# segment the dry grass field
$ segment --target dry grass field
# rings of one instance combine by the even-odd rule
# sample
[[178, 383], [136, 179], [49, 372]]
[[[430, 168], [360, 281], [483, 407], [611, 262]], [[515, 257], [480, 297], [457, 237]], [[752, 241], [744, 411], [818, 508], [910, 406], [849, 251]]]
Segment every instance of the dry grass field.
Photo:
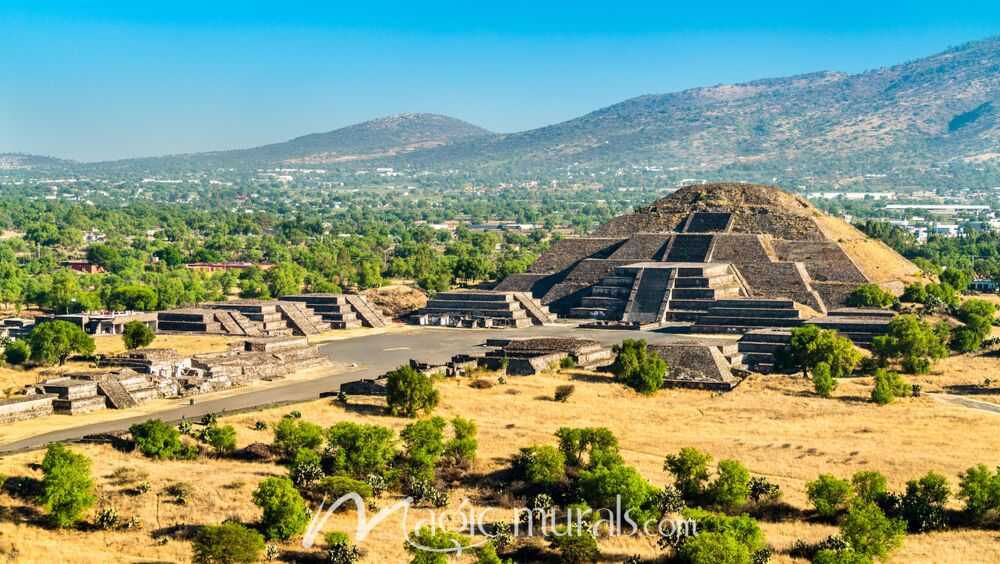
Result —
[[[479, 426], [479, 459], [471, 478], [508, 467], [511, 455], [524, 445], [554, 441], [553, 432], [561, 426], [607, 426], [620, 438], [623, 457], [657, 487], [670, 481], [662, 466], [663, 456], [690, 444], [714, 455], [715, 459], [738, 458], [756, 475], [763, 475], [783, 487], [786, 502], [805, 509], [804, 485], [823, 471], [846, 477], [860, 469], [878, 469], [887, 475], [894, 490], [931, 469], [947, 475], [955, 486], [957, 473], [974, 464], [1000, 465], [1000, 454], [993, 439], [1000, 415], [944, 404], [927, 397], [904, 399], [880, 408], [867, 401], [871, 383], [865, 377], [843, 381], [831, 400], [814, 397], [807, 382], [797, 377], [753, 376], [731, 393], [720, 395], [702, 391], [666, 390], [645, 398], [608, 381], [606, 376], [582, 371], [525, 378], [508, 378], [509, 383], [486, 389], [472, 389], [467, 378], [440, 381], [442, 401], [435, 414], [447, 417], [458, 415], [473, 419]], [[190, 558], [190, 543], [184, 539], [185, 527], [217, 523], [229, 517], [252, 522], [259, 514], [250, 501], [251, 490], [266, 476], [285, 473], [280, 466], [206, 457], [190, 462], [157, 462], [104, 445], [74, 446], [93, 460], [100, 501], [91, 516], [101, 507], [115, 506], [124, 518], [138, 516], [143, 527], [136, 531], [53, 531], [40, 526], [37, 507], [23, 499], [0, 493], [0, 551], [18, 550], [21, 562], [184, 561]], [[1000, 562], [998, 531], [956, 531], [908, 536], [893, 562]], [[323, 399], [297, 406], [304, 419], [327, 426], [346, 419], [401, 428], [410, 421], [380, 415], [378, 400], [353, 399], [347, 408]], [[836, 531], [832, 526], [798, 520], [761, 523], [778, 563], [791, 561], [786, 552], [795, 539], [818, 540]], [[400, 514], [394, 514], [360, 545], [368, 562], [400, 562], [408, 560], [402, 544]], [[290, 408], [231, 416], [222, 420], [237, 427], [240, 446], [272, 439], [269, 431], [253, 431], [255, 421], [274, 422]], [[652, 558], [659, 552], [648, 539], [602, 539], [601, 548], [611, 562], [637, 553]], [[0, 460], [0, 473], [8, 476], [39, 478], [40, 452], [13, 455]], [[129, 494], [130, 484], [116, 484], [111, 474], [123, 467], [133, 468], [136, 480], [147, 480], [152, 488], [145, 494]], [[471, 484], [451, 491], [453, 509], [467, 495], [478, 507], [488, 496]], [[186, 505], [177, 505], [164, 490], [176, 482], [188, 483], [192, 492]], [[353, 531], [354, 511], [336, 514], [325, 528]], [[555, 386], [572, 382], [577, 390], [565, 404], [550, 400]], [[287, 559], [295, 559], [304, 549], [292, 542], [281, 545]], [[511, 513], [494, 506], [488, 514], [498, 519]], [[382, 499], [383, 508], [393, 500]]]

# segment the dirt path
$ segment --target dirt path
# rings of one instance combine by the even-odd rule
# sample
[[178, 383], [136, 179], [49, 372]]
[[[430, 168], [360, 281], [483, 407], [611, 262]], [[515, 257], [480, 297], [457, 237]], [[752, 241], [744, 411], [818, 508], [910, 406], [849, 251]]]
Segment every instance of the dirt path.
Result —
[[1000, 413], [1000, 405], [973, 399], [968, 397], [942, 393], [928, 393], [928, 395], [940, 402], [949, 404], [962, 406], [970, 409], [974, 409], [996, 413]]

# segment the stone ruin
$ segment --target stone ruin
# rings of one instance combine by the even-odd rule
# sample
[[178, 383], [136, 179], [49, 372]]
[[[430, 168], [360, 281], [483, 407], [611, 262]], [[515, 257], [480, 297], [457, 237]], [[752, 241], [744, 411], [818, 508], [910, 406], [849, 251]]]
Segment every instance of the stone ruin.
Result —
[[850, 292], [861, 283], [876, 283], [896, 293], [921, 274], [918, 268], [880, 242], [871, 240], [843, 221], [827, 216], [802, 198], [770, 186], [743, 184], [690, 185], [632, 214], [617, 217], [585, 237], [563, 239], [554, 244], [524, 273], [511, 275], [496, 286], [496, 292], [527, 292], [560, 316], [620, 322], [635, 326], [673, 321], [692, 322], [694, 331], [709, 333], [740, 333], [766, 327], [793, 327], [812, 317], [843, 307]]
[[516, 328], [553, 323], [554, 318], [547, 308], [527, 292], [503, 292], [468, 290], [457, 290], [436, 294], [411, 320], [420, 325], [497, 328], [502, 327], [512, 327]]
[[596, 341], [577, 338], [528, 338], [526, 339], [488, 339], [485, 345], [497, 348], [487, 353], [480, 364], [491, 370], [498, 370], [506, 366], [507, 374], [525, 376], [537, 374], [558, 365], [566, 357], [571, 357], [578, 368], [593, 369], [610, 363], [612, 359], [611, 350]]
[[283, 337], [279, 338], [253, 338], [230, 344], [229, 350], [185, 356], [168, 349], [143, 349], [128, 351], [117, 356], [98, 359], [98, 367], [114, 370], [72, 373], [27, 386], [23, 395], [0, 401], [0, 423], [7, 423], [53, 414], [75, 415], [107, 408], [129, 409], [151, 399], [184, 397], [247, 385], [258, 380], [269, 381], [279, 379], [296, 371], [329, 365], [330, 360], [303, 337]]
[[729, 391], [738, 385], [747, 373], [742, 356], [735, 343], [716, 345], [699, 342], [679, 342], [666, 344], [648, 345], [648, 351], [657, 353], [665, 362], [668, 368], [664, 383], [664, 388], [687, 388], [720, 391]]
[[283, 303], [293, 303], [300, 304], [319, 315], [323, 321], [335, 329], [348, 329], [362, 327], [378, 328], [387, 326], [391, 323], [390, 319], [364, 296], [352, 294], [310, 293], [298, 295], [283, 296], [278, 299]]

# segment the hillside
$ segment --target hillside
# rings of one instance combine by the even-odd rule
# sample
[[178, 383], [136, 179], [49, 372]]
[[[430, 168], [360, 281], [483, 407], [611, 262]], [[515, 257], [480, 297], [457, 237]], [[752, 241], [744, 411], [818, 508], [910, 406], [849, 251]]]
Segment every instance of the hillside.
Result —
[[741, 162], [778, 163], [791, 162], [807, 167], [830, 161], [885, 160], [923, 163], [954, 159], [979, 160], [996, 159], [1000, 135], [1000, 37], [993, 37], [908, 63], [857, 74], [827, 72], [694, 89], [676, 93], [649, 95], [631, 99], [570, 121], [521, 133], [471, 140], [409, 155], [407, 160], [428, 164], [465, 162], [541, 167], [571, 163], [593, 164], [642, 163], [700, 167], [710, 170]]
[[37, 167], [72, 164], [72, 162], [52, 157], [21, 153], [0, 153], [0, 170], [9, 169], [23, 169]]
[[436, 114], [399, 114], [372, 120], [327, 132], [306, 135], [282, 142], [249, 149], [169, 156], [158, 159], [140, 159], [117, 162], [113, 164], [154, 164], [158, 161], [199, 165], [275, 163], [301, 163], [318, 164], [339, 163], [385, 158], [468, 139], [492, 135], [489, 131], [460, 120]]

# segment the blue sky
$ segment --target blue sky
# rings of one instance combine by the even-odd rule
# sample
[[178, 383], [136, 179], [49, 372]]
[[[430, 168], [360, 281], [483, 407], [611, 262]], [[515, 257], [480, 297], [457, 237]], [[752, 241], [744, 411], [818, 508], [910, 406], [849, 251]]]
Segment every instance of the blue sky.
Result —
[[88, 161], [256, 146], [400, 112], [439, 112], [505, 133], [562, 121], [637, 95], [823, 70], [856, 72], [932, 54], [954, 45], [1000, 33], [1000, 11], [994, 2], [830, 2], [826, 8], [815, 2], [522, 2], [518, 0], [499, 2], [216, 2], [207, 7], [194, 2], [63, 2], [3, 0], [0, 11], [0, 151], [20, 151]]

